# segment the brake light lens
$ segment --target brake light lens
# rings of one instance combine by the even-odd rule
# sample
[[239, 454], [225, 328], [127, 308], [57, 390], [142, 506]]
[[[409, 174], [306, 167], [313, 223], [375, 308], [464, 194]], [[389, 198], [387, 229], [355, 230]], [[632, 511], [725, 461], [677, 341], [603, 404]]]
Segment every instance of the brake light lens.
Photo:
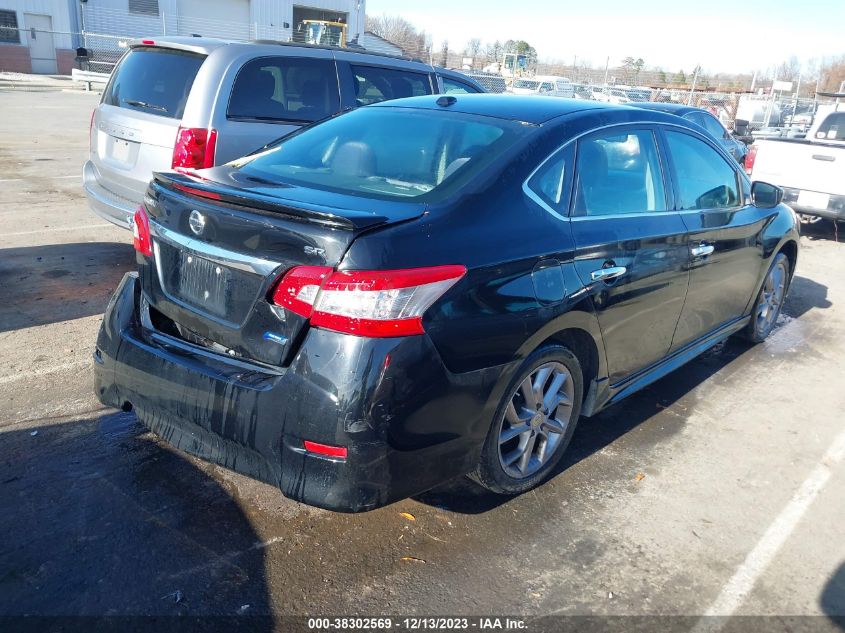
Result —
[[179, 127], [172, 157], [172, 168], [200, 169], [212, 167], [214, 163], [217, 134], [215, 129], [191, 128], [185, 128]]
[[748, 175], [752, 174], [758, 148], [757, 144], [752, 144], [749, 148], [747, 153], [745, 157], [745, 170]]
[[334, 271], [326, 267], [299, 266], [290, 270], [277, 287], [273, 296], [273, 302], [310, 319], [312, 326], [365, 337], [393, 337], [423, 334], [422, 317], [427, 309], [461, 278], [466, 274], [466, 267], [458, 265], [434, 267], [385, 271]]
[[146, 211], [141, 204], [135, 212], [133, 220], [133, 245], [136, 251], [147, 257], [152, 257], [152, 245], [149, 221]]
[[346, 459], [348, 452], [346, 447], [335, 446], [327, 445], [307, 440], [303, 440], [304, 448], [309, 452], [335, 458]]

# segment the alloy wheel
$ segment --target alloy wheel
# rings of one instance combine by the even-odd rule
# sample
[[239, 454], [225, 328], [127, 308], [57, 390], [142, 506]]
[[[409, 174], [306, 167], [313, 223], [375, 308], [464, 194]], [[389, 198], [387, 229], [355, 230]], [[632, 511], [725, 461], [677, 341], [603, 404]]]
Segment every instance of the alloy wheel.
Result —
[[762, 335], [767, 334], [774, 324], [784, 299], [787, 276], [786, 268], [783, 262], [778, 262], [769, 272], [764, 283], [756, 308], [755, 315], [757, 332]]
[[571, 421], [574, 399], [574, 385], [572, 377], [566, 367], [558, 362], [548, 362], [538, 367], [523, 380], [512, 395], [501, 421], [499, 435], [499, 458], [501, 466], [508, 475], [516, 479], [523, 479], [532, 475], [542, 468], [554, 454], [557, 447], [566, 433]]

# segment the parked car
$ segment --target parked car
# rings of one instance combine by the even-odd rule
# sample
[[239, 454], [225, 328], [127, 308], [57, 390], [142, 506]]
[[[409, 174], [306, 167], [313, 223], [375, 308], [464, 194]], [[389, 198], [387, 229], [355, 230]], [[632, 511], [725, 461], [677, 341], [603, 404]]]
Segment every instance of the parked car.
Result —
[[592, 88], [588, 86], [581, 84], [573, 84], [574, 98], [588, 100], [595, 100]]
[[636, 103], [636, 107], [665, 112], [679, 116], [699, 126], [719, 142], [726, 151], [732, 155], [737, 162], [743, 163], [747, 151], [747, 145], [736, 137], [728, 130], [722, 124], [715, 116], [706, 110], [690, 106], [668, 103], [656, 103]]
[[628, 94], [623, 90], [619, 88], [595, 86], [593, 88], [593, 96], [594, 100], [606, 103], [617, 104], [624, 104], [630, 101]]
[[542, 75], [538, 75], [534, 77], [539, 83], [537, 90], [540, 94], [545, 94], [551, 96], [555, 96], [567, 98], [573, 98], [575, 93], [573, 84], [568, 78], [560, 76]]
[[90, 157], [83, 167], [83, 185], [92, 210], [112, 222], [127, 229], [154, 171], [172, 168], [204, 168], [221, 164], [253, 151], [300, 127], [344, 110], [392, 98], [438, 93], [483, 92], [483, 87], [461, 73], [387, 55], [336, 48], [296, 44], [231, 42], [209, 38], [174, 37], [136, 40], [116, 67], [91, 118]]
[[772, 332], [799, 255], [797, 219], [775, 186], [749, 180], [728, 153], [699, 127], [661, 112], [565, 99], [495, 95], [461, 95], [404, 99], [361, 108], [301, 130], [261, 152], [208, 170], [156, 173], [134, 222], [139, 271], [125, 275], [106, 311], [94, 353], [97, 397], [106, 405], [136, 410], [139, 420], [176, 447], [275, 484], [290, 498], [336, 510], [367, 510], [418, 493], [464, 473], [494, 492], [512, 494], [531, 489], [550, 474], [568, 446], [580, 415], [590, 416], [654, 381], [735, 332], [759, 342]]
[[821, 107], [805, 138], [770, 137], [764, 140], [757, 140], [749, 149], [745, 164], [747, 172], [757, 178], [764, 178], [778, 184], [785, 192], [785, 200], [797, 211], [811, 218], [825, 218], [840, 221], [845, 220], [845, 106]]

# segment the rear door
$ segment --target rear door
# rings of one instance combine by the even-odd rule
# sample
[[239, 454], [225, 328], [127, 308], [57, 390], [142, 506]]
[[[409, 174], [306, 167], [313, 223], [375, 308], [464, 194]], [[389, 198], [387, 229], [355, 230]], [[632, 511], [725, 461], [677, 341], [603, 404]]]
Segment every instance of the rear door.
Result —
[[308, 55], [263, 56], [246, 60], [237, 68], [230, 95], [223, 98], [219, 108], [226, 113], [216, 125], [218, 129], [216, 163], [221, 164], [245, 155], [303, 126], [335, 114], [341, 109], [337, 69], [330, 50], [307, 50]]
[[776, 210], [758, 209], [748, 202], [745, 179], [740, 177], [738, 165], [720, 152], [702, 136], [680, 128], [666, 128], [664, 132], [674, 185], [676, 206], [688, 229], [688, 252], [690, 271], [689, 291], [673, 342], [673, 349], [677, 349], [740, 317], [745, 313], [760, 276], [763, 263], [762, 231]]
[[193, 82], [206, 55], [159, 47], [138, 47], [131, 50], [115, 68], [94, 116], [91, 138], [91, 159], [98, 171], [100, 184], [117, 195], [130, 199], [140, 199], [154, 171], [167, 169], [171, 166], [176, 135]]
[[580, 278], [592, 295], [605, 346], [611, 383], [615, 384], [661, 359], [668, 352], [683, 305], [688, 285], [686, 228], [679, 214], [672, 210], [671, 187], [665, 177], [655, 130], [647, 126], [626, 126], [610, 128], [580, 139], [577, 144], [575, 184], [571, 223], [576, 249], [575, 265]]

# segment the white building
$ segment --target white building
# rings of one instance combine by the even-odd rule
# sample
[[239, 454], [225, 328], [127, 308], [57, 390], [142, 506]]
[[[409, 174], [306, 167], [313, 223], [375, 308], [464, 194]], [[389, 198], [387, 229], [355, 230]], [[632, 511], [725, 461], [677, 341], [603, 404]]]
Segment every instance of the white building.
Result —
[[78, 30], [75, 0], [0, 0], [0, 28], [0, 50], [0, 70], [19, 72], [51, 74], [59, 73], [69, 74], [74, 63], [76, 42], [71, 34]]
[[[286, 0], [0, 0], [0, 26], [11, 27], [0, 31], [0, 70], [47, 73], [69, 73], [73, 65], [76, 46], [85, 46], [95, 51], [111, 49], [110, 61], [120, 54], [120, 39], [166, 35], [197, 35], [242, 40], [260, 39], [291, 40], [302, 34], [302, 20], [323, 20], [347, 24], [347, 41], [355, 41], [363, 35], [365, 26], [365, 0], [306, 0], [307, 4]], [[85, 38], [71, 34], [85, 32]]]

